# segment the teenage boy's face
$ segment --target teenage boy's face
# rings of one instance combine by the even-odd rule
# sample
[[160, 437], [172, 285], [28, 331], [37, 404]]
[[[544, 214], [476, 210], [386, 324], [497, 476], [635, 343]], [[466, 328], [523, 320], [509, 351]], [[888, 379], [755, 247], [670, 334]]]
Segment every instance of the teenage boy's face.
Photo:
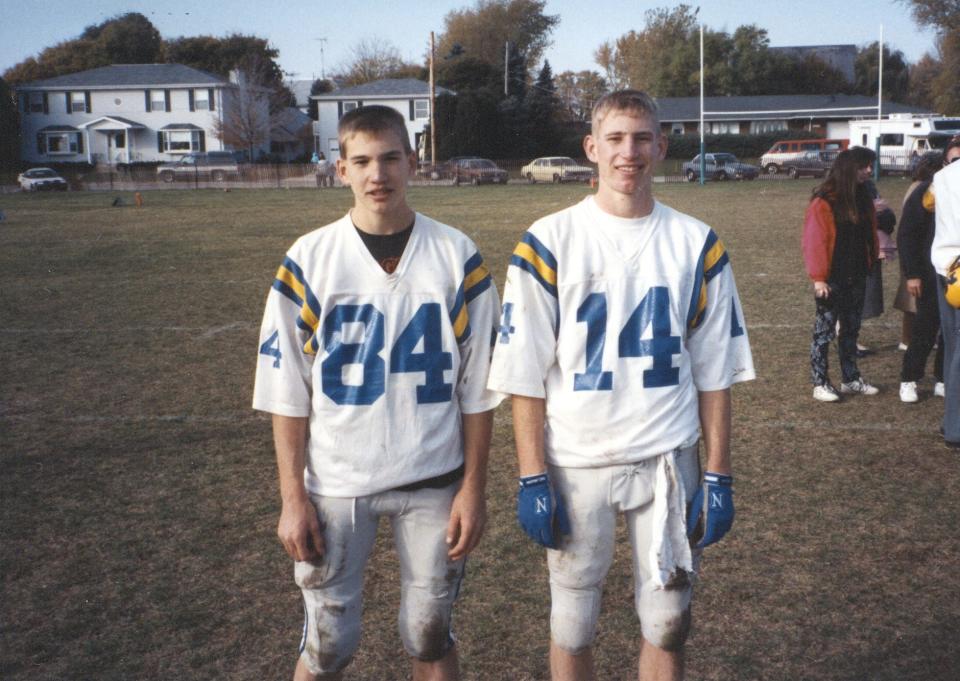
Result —
[[380, 216], [388, 216], [392, 213], [406, 208], [405, 194], [408, 178], [416, 169], [416, 156], [405, 153], [403, 145], [397, 134], [391, 131], [371, 133], [360, 131], [352, 134], [346, 141], [347, 156], [337, 160], [337, 170], [342, 183], [349, 185], [354, 195], [356, 209]]
[[584, 149], [589, 159], [597, 164], [600, 185], [619, 193], [633, 195], [639, 189], [650, 188], [654, 169], [657, 163], [665, 157], [667, 141], [659, 132], [658, 126], [650, 117], [634, 111], [612, 110], [602, 119], [595, 134], [588, 135], [584, 141]]

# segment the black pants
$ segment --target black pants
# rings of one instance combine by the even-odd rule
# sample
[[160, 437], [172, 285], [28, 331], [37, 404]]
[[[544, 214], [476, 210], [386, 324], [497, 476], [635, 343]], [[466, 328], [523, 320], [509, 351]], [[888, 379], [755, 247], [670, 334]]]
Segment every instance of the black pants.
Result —
[[[925, 376], [925, 366], [930, 353], [937, 339], [940, 329], [939, 299], [940, 293], [935, 273], [922, 279], [922, 295], [916, 299], [917, 311], [911, 340], [902, 362], [901, 382], [916, 382]], [[943, 381], [944, 344], [941, 340], [935, 355], [934, 366], [934, 376], [937, 381]]]
[[861, 376], [856, 363], [856, 345], [860, 329], [865, 291], [865, 280], [855, 282], [848, 282], [841, 284], [830, 282], [831, 291], [829, 297], [816, 299], [816, 312], [815, 325], [811, 347], [811, 378], [814, 385], [821, 385], [829, 383], [828, 370], [828, 359], [829, 345], [837, 333], [836, 328], [839, 321], [838, 350], [843, 382], [853, 382]]

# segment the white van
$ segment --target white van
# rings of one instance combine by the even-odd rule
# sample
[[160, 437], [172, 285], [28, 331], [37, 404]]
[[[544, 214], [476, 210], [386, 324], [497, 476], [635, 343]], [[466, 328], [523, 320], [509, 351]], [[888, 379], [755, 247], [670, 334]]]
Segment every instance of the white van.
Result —
[[781, 140], [775, 143], [761, 158], [760, 166], [767, 174], [775, 175], [782, 171], [797, 166], [795, 162], [802, 158], [806, 152], [811, 151], [819, 152], [824, 151], [838, 152], [847, 148], [849, 143], [847, 139], [831, 139], [816, 138], [812, 139]]

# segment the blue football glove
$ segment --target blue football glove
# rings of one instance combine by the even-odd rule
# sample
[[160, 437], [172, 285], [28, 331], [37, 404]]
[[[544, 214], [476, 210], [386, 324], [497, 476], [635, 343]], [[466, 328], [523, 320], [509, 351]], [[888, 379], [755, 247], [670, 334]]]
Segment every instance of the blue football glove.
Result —
[[704, 483], [696, 492], [688, 509], [687, 522], [687, 534], [695, 543], [700, 536], [699, 542], [692, 548], [704, 548], [720, 540], [732, 527], [735, 513], [733, 499], [732, 477], [708, 472], [704, 476]]
[[519, 481], [519, 490], [517, 500], [517, 515], [519, 523], [528, 536], [536, 542], [548, 548], [557, 548], [559, 537], [570, 533], [570, 524], [561, 497], [552, 489], [547, 472], [541, 474], [521, 477]]

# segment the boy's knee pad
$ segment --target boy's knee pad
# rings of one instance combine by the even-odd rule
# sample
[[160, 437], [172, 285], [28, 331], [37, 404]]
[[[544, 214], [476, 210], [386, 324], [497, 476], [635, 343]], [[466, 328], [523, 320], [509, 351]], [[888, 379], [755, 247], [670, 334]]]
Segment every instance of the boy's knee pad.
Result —
[[593, 644], [601, 600], [601, 589], [597, 587], [580, 588], [561, 584], [551, 578], [551, 639], [554, 644], [572, 654], [578, 654]]
[[421, 661], [428, 662], [438, 661], [446, 656], [454, 645], [454, 640], [451, 633], [451, 623], [453, 600], [449, 595], [442, 592], [439, 596], [434, 596], [419, 589], [412, 589], [402, 598], [398, 623], [400, 636], [406, 652], [411, 656]]
[[645, 640], [657, 647], [670, 652], [679, 652], [683, 647], [689, 635], [691, 623], [691, 610], [689, 606], [680, 613], [670, 612], [660, 612], [641, 620], [642, 633]]
[[316, 602], [305, 607], [305, 620], [303, 636], [301, 644], [301, 655], [311, 673], [318, 674], [340, 672], [350, 663], [359, 645], [361, 628], [359, 603], [355, 608], [335, 603]]

